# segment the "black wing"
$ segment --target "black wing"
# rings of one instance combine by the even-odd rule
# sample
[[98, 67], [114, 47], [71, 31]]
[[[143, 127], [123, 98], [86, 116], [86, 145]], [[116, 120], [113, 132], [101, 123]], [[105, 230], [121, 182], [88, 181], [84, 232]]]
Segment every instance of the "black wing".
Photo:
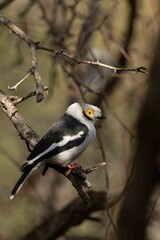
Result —
[[[48, 131], [44, 136], [37, 144], [35, 147], [29, 155], [26, 161], [23, 165], [21, 169], [23, 171], [27, 170], [28, 167], [31, 167], [30, 160], [31, 162], [34, 158], [33, 164], [35, 165], [39, 162], [43, 160], [51, 157], [65, 150], [70, 149], [76, 146], [81, 144], [85, 139], [86, 136], [88, 132], [88, 128], [82, 123], [81, 123], [70, 115], [65, 114], [61, 119], [50, 127]], [[59, 146], [56, 145], [62, 141], [63, 141], [64, 136], [76, 136], [80, 132], [84, 133], [83, 134], [75, 139], [68, 141], [65, 145]], [[55, 148], [52, 149], [41, 156], [41, 154], [47, 150], [53, 143], [55, 143]]]

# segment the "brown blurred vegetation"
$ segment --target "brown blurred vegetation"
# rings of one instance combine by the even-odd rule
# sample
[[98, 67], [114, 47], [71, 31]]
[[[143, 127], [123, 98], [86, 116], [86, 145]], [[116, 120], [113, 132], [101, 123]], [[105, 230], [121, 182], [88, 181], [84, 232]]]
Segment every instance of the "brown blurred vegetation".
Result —
[[[28, 124], [41, 136], [45, 133], [49, 126], [61, 116], [69, 104], [75, 101], [85, 101], [97, 105], [103, 109], [107, 119], [101, 126], [97, 126], [98, 138], [89, 146], [87, 150], [77, 161], [84, 169], [104, 161], [106, 162], [106, 168], [96, 171], [88, 177], [93, 186], [93, 208], [85, 211], [82, 204], [70, 182], [54, 170], [49, 170], [44, 178], [41, 174], [42, 168], [28, 181], [13, 201], [9, 200], [10, 191], [20, 175], [19, 168], [27, 156], [28, 152], [25, 142], [21, 140], [11, 123], [0, 108], [0, 197], [0, 239], [5, 240], [28, 239], [55, 239], [53, 231], [59, 225], [58, 221], [65, 222], [67, 218], [72, 223], [62, 227], [63, 231], [58, 233], [59, 239], [107, 239], [149, 239], [156, 240], [160, 239], [159, 159], [160, 145], [160, 40], [159, 36], [160, 4], [158, 0], [147, 1], [143, 0], [86, 0], [67, 0], [44, 1], [24, 0], [0, 0], [0, 9], [3, 15], [9, 19], [31, 37], [34, 42], [40, 42], [40, 46], [55, 50], [52, 52], [38, 49], [39, 70], [43, 85], [49, 89], [42, 102], [37, 103], [35, 97], [30, 98], [18, 105], [18, 109]], [[35, 90], [35, 82], [32, 76], [28, 78], [18, 87], [18, 91], [9, 92], [8, 85], [13, 86], [25, 76], [31, 67], [31, 58], [28, 48], [23, 40], [11, 32], [7, 27], [0, 23], [0, 88], [8, 95], [15, 95], [21, 97]], [[89, 64], [79, 64], [78, 60], [90, 60], [124, 68], [136, 68], [142, 66], [147, 68], [146, 73], [123, 71], [116, 71], [106, 68]], [[63, 56], [63, 52], [68, 54], [73, 59]], [[37, 234], [43, 232], [43, 236]], [[37, 235], [32, 235], [35, 231]], [[45, 225], [47, 230], [45, 234]]]

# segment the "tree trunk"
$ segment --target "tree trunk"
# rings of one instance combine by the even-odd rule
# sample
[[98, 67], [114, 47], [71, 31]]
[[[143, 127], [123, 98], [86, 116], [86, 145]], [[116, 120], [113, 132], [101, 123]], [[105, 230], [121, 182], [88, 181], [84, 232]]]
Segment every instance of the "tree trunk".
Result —
[[120, 239], [126, 240], [130, 239], [131, 240], [141, 240], [145, 238], [146, 212], [151, 194], [153, 190], [155, 182], [155, 169], [157, 172], [157, 163], [158, 155], [160, 151], [160, 56], [160, 40], [157, 43], [155, 54], [151, 71], [151, 76], [149, 77], [149, 81], [148, 92], [140, 113], [137, 125], [137, 147], [133, 159], [135, 161], [135, 165], [132, 179], [128, 188], [127, 194], [122, 207], [121, 212], [119, 216], [118, 226], [119, 234]]

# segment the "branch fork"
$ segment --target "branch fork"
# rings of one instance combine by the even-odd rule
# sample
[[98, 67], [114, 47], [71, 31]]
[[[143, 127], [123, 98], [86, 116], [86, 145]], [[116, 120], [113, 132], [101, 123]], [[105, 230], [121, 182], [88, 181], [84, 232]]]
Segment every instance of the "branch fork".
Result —
[[27, 75], [23, 78], [17, 83], [13, 86], [9, 86], [8, 84], [8, 88], [9, 90], [13, 90], [17, 91], [17, 87], [31, 75], [32, 75], [32, 70], [29, 70]]
[[[13, 33], [23, 40], [26, 44], [28, 46], [31, 57], [31, 61], [32, 69], [31, 73], [29, 74], [21, 80], [22, 83], [28, 76], [28, 75], [33, 74], [35, 80], [36, 86], [36, 96], [37, 102], [41, 102], [44, 98], [44, 86], [42, 85], [41, 76], [39, 72], [38, 64], [38, 60], [37, 53], [39, 42], [35, 42], [23, 31], [13, 23], [7, 18], [1, 15], [0, 16], [0, 23], [1, 23], [10, 29], [12, 32]], [[13, 89], [17, 90], [17, 86], [14, 86]], [[19, 82], [18, 86], [20, 84]]]
[[85, 170], [84, 169], [83, 170], [81, 166], [74, 168], [68, 176], [66, 176], [66, 172], [68, 169], [68, 167], [64, 167], [57, 165], [52, 164], [47, 162], [42, 172], [43, 177], [44, 176], [49, 168], [51, 168], [57, 171], [66, 177], [71, 181], [73, 186], [76, 190], [79, 196], [80, 196], [84, 203], [86, 207], [90, 207], [92, 204], [89, 195], [85, 192], [83, 188], [86, 187], [86, 188], [90, 188], [92, 187], [91, 183], [87, 180], [87, 176], [88, 174], [105, 166], [106, 164], [107, 163], [103, 162], [95, 166], [89, 168]]

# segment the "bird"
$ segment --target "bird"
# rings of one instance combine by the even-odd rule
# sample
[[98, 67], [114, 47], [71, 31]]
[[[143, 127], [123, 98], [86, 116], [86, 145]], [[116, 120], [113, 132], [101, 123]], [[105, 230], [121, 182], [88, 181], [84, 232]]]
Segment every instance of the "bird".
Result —
[[22, 174], [11, 192], [10, 199], [12, 200], [14, 197], [31, 174], [38, 169], [41, 165], [45, 164], [50, 160], [53, 166], [55, 164], [63, 167], [67, 167], [71, 170], [67, 173], [69, 174], [72, 169], [76, 167], [76, 164], [71, 164], [87, 147], [90, 143], [96, 136], [96, 131], [95, 124], [97, 120], [106, 118], [102, 114], [101, 110], [97, 107], [93, 105], [86, 103], [81, 103], [75, 102], [69, 106], [66, 110], [64, 114], [58, 121], [51, 125], [47, 132], [40, 140], [35, 146], [25, 161], [21, 168]]

